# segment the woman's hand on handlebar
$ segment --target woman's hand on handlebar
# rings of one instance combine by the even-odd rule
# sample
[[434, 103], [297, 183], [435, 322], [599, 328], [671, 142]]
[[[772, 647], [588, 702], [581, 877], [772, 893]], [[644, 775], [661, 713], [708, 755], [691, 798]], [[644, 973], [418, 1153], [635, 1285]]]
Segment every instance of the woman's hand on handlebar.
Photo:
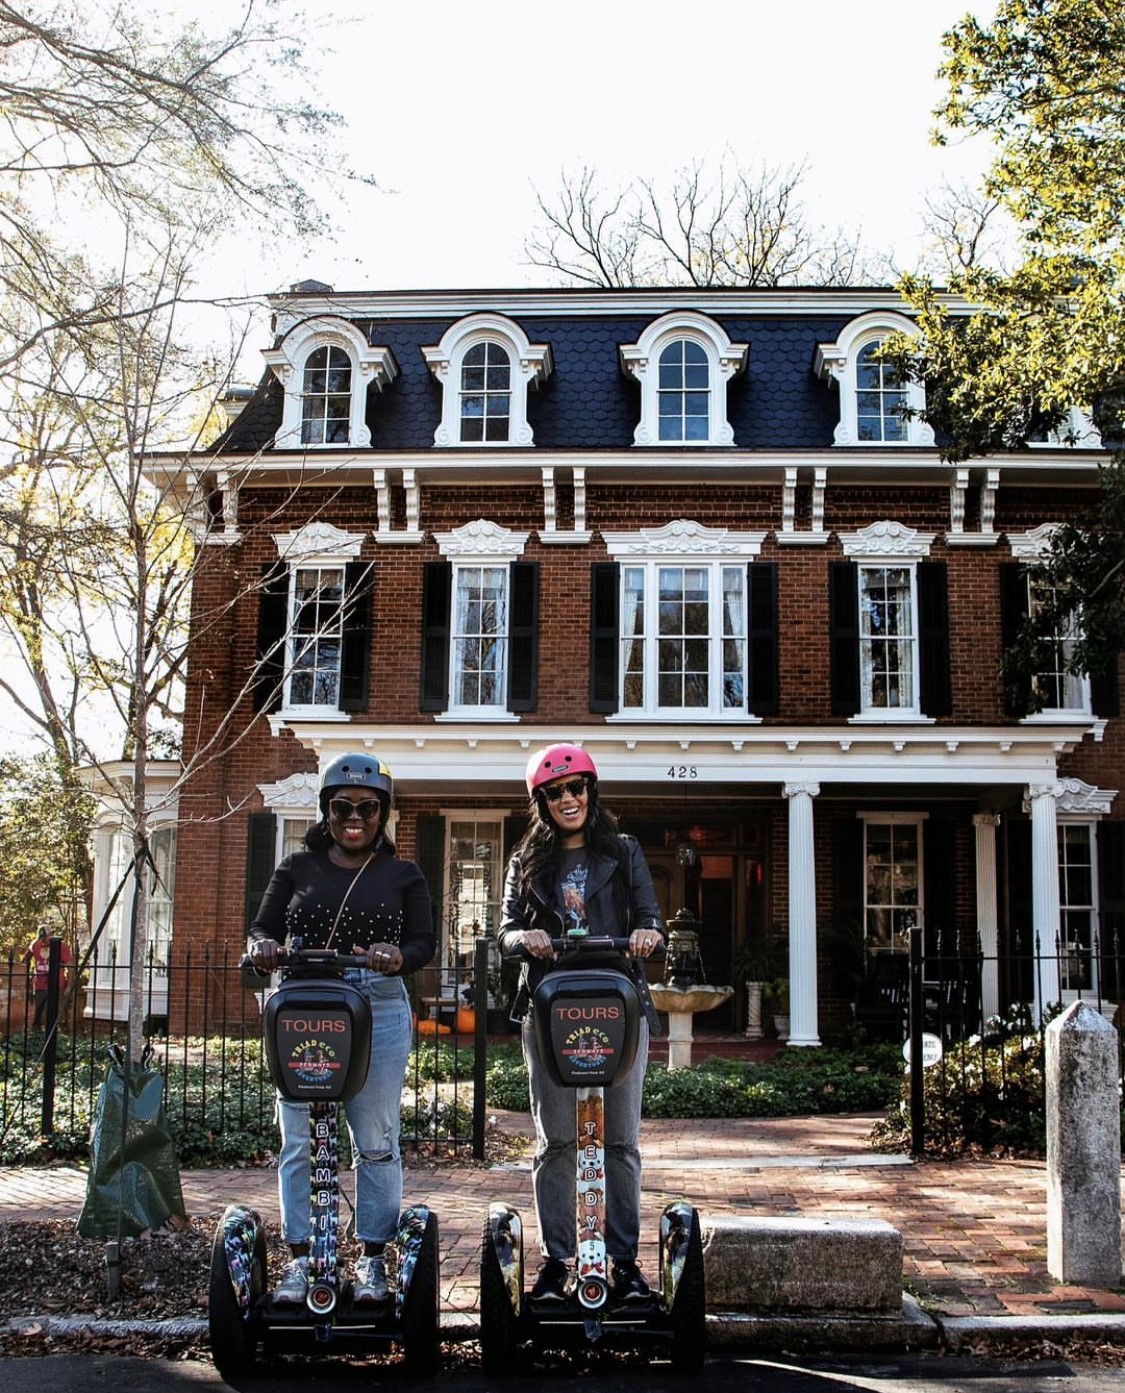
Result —
[[556, 956], [555, 950], [550, 936], [545, 931], [532, 929], [524, 931], [522, 938], [522, 950], [528, 956], [533, 958], [550, 959]]
[[274, 972], [279, 964], [280, 956], [283, 952], [282, 945], [272, 938], [256, 938], [250, 941], [249, 954], [253, 966], [258, 970], [264, 973]]
[[628, 943], [628, 953], [630, 957], [639, 958], [647, 958], [663, 946], [663, 937], [657, 930], [638, 928], [631, 932]]
[[377, 943], [366, 949], [359, 945], [353, 945], [353, 952], [359, 955], [366, 955], [368, 969], [388, 975], [398, 973], [403, 965], [403, 956], [398, 947], [388, 942]]

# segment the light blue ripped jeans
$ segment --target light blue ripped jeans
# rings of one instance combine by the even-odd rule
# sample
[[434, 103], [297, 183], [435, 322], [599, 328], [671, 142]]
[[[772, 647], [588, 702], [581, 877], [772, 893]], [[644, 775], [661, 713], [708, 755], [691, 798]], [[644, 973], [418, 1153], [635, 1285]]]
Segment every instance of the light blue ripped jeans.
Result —
[[[363, 969], [346, 971], [345, 978], [360, 990], [371, 1002], [372, 1028], [371, 1060], [366, 1082], [358, 1094], [343, 1105], [351, 1143], [356, 1180], [355, 1237], [367, 1243], [384, 1244], [394, 1239], [402, 1203], [403, 1180], [399, 1145], [401, 1093], [412, 1039], [411, 1012], [405, 984], [401, 977], [386, 977]], [[292, 1246], [308, 1244], [310, 1233], [310, 1190], [311, 1180], [308, 1105], [277, 1098], [277, 1115], [282, 1139], [278, 1172], [279, 1198], [283, 1238]]]

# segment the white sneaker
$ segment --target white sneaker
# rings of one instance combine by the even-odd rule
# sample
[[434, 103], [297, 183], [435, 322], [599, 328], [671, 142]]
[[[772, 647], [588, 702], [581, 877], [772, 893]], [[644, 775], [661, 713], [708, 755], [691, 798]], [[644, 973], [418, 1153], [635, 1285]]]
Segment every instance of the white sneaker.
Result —
[[384, 1254], [361, 1256], [356, 1263], [352, 1302], [360, 1304], [372, 1304], [384, 1302], [389, 1299], [389, 1294]]
[[273, 1300], [276, 1304], [289, 1305], [299, 1305], [305, 1302], [308, 1290], [308, 1256], [299, 1256], [290, 1260], [284, 1267], [282, 1281], [273, 1293]]

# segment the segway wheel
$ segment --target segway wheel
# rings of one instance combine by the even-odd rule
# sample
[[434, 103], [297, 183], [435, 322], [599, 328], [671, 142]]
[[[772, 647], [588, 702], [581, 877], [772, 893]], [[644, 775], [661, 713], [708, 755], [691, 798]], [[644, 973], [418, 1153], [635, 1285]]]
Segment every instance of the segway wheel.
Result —
[[252, 1325], [255, 1306], [266, 1291], [267, 1259], [264, 1233], [260, 1227], [256, 1229], [250, 1256], [250, 1308], [246, 1313], [242, 1310], [232, 1284], [226, 1249], [224, 1224], [220, 1222], [213, 1241], [209, 1284], [208, 1307], [209, 1341], [214, 1365], [225, 1380], [253, 1373], [257, 1354], [257, 1339]]
[[680, 1372], [693, 1372], [701, 1370], [704, 1364], [706, 1336], [706, 1296], [703, 1251], [698, 1213], [693, 1210], [690, 1234], [682, 1272], [676, 1291], [671, 1313], [671, 1362], [674, 1369]]
[[409, 1288], [404, 1301], [402, 1315], [402, 1334], [405, 1362], [410, 1373], [428, 1378], [437, 1372], [440, 1360], [440, 1344], [439, 1233], [437, 1216], [431, 1212], [427, 1217]]
[[[518, 1340], [518, 1321], [493, 1242], [491, 1220], [485, 1220], [482, 1236], [479, 1297], [480, 1311], [480, 1341], [483, 1370], [487, 1375], [501, 1375], [513, 1372]], [[522, 1249], [518, 1262], [522, 1272]]]

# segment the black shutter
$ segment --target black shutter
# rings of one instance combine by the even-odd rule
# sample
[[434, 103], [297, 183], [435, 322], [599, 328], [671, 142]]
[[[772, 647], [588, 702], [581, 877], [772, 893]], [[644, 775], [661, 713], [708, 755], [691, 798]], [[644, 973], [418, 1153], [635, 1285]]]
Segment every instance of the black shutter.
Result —
[[271, 711], [281, 705], [285, 672], [286, 638], [288, 623], [289, 568], [280, 562], [262, 568], [260, 588], [255, 670], [252, 680], [252, 699], [254, 712]]
[[751, 563], [747, 568], [748, 600], [748, 656], [749, 660], [748, 711], [757, 716], [777, 715], [779, 708], [778, 618], [778, 568], [776, 563]]
[[591, 570], [590, 685], [590, 711], [612, 713], [619, 709], [619, 568], [617, 563], [593, 563]]
[[835, 823], [833, 831], [833, 894], [832, 921], [843, 930], [858, 924], [861, 937], [865, 940], [863, 865], [864, 867], [863, 824], [860, 819], [846, 817]]
[[[1024, 564], [1017, 562], [1002, 562], [999, 567], [1001, 630], [1002, 647], [1005, 652], [1013, 645], [1029, 612], [1027, 569]], [[1022, 681], [1016, 688], [1005, 683], [1003, 701], [1005, 713], [1011, 716], [1021, 717], [1027, 715], [1032, 706], [1030, 681]]]
[[450, 629], [452, 566], [445, 562], [430, 562], [424, 566], [421, 682], [420, 709], [424, 711], [444, 711], [448, 704]]
[[269, 812], [253, 812], [249, 814], [245, 887], [245, 925], [248, 932], [256, 915], [275, 868], [276, 826], [275, 815]]
[[1120, 1001], [1125, 985], [1125, 822], [1118, 820], [1101, 820], [1096, 825], [1096, 839], [1099, 874], [1099, 935], [1101, 955], [1101, 998]]
[[944, 562], [920, 562], [917, 569], [919, 609], [919, 650], [921, 711], [929, 717], [949, 716], [952, 711], [947, 567]]
[[950, 821], [937, 818], [925, 822], [920, 829], [923, 845], [925, 911], [924, 950], [927, 955], [955, 956], [962, 949], [957, 940], [955, 881], [954, 829]]
[[1120, 707], [1118, 673], [1118, 657], [1115, 653], [1101, 671], [1090, 675], [1091, 708], [1095, 716], [1104, 718], [1117, 717], [1120, 713]]
[[538, 624], [539, 563], [515, 562], [510, 565], [510, 604], [508, 686], [508, 710], [514, 712], [535, 711], [537, 704]]
[[851, 716], [858, 712], [861, 704], [860, 691], [858, 570], [854, 563], [834, 560], [829, 566], [830, 600], [830, 685], [832, 712], [836, 715]]
[[347, 564], [345, 575], [345, 591], [343, 617], [339, 707], [343, 712], [363, 712], [367, 710], [369, 699], [369, 677], [372, 634], [372, 608], [374, 577], [374, 565], [366, 561]]
[[444, 916], [444, 904], [445, 882], [444, 878], [445, 822], [441, 814], [419, 813], [416, 822], [416, 862], [428, 883], [430, 892], [434, 930], [438, 937], [439, 951], [443, 946], [441, 936], [441, 927]]

